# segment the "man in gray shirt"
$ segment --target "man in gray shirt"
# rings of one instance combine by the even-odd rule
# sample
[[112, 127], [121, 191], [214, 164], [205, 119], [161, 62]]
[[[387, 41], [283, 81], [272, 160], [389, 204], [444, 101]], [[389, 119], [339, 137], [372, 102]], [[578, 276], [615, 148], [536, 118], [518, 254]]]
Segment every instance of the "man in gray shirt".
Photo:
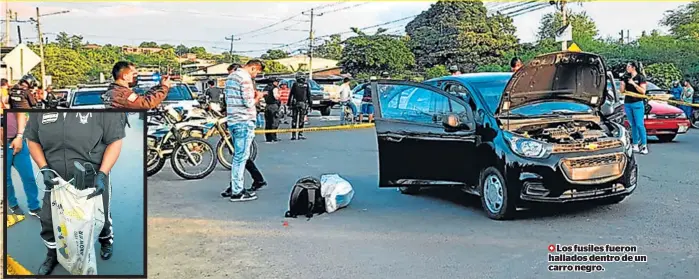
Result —
[[[44, 183], [48, 192], [56, 185], [54, 171], [66, 181], [74, 178], [78, 181], [84, 181], [84, 185], [74, 185], [78, 188], [96, 188], [95, 193], [90, 195], [88, 199], [101, 195], [104, 204], [105, 214], [105, 224], [99, 236], [99, 240], [101, 244], [101, 256], [105, 261], [113, 255], [113, 237], [110, 205], [111, 187], [108, 174], [118, 159], [125, 134], [126, 115], [122, 112], [44, 112], [30, 114], [25, 135], [32, 158], [41, 169]], [[44, 195], [41, 215], [41, 236], [48, 249], [47, 257], [39, 269], [38, 275], [49, 275], [58, 263], [52, 218], [51, 191]], [[83, 178], [72, 175], [79, 173], [76, 163], [84, 166], [87, 171]]]

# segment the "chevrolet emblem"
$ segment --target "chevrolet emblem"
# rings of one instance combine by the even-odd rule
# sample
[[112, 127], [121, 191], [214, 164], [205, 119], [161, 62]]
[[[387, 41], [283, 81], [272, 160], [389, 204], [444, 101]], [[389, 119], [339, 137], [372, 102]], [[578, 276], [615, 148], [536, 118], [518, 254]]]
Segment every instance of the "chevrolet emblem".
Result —
[[590, 150], [594, 150], [598, 148], [598, 145], [596, 144], [590, 144], [586, 147]]

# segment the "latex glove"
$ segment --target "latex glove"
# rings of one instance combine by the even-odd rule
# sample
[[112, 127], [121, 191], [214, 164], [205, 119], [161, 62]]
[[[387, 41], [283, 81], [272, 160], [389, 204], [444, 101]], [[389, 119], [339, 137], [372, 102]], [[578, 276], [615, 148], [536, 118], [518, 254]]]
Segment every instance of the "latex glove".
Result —
[[51, 190], [55, 186], [59, 184], [59, 183], [60, 182], [53, 180], [57, 178], [57, 175], [47, 166], [45, 166], [40, 169], [43, 176], [43, 179], [46, 190]]
[[107, 176], [104, 172], [100, 171], [96, 174], [94, 181], [95, 191], [91, 194], [87, 196], [88, 200], [94, 197], [101, 195], [104, 191], [108, 182], [108, 180]]

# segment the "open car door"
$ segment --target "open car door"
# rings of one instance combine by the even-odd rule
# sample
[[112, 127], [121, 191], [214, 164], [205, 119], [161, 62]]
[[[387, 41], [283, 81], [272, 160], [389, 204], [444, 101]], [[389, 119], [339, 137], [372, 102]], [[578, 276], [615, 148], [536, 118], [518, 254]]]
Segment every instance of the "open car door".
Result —
[[[371, 83], [372, 102], [374, 109], [379, 156], [379, 187], [395, 187], [415, 181], [442, 181], [462, 183], [470, 163], [475, 160], [475, 125], [472, 112], [466, 104], [455, 96], [449, 94], [434, 86], [404, 81], [378, 80]], [[458, 116], [460, 125], [458, 129], [445, 126], [445, 119], [452, 119]]]

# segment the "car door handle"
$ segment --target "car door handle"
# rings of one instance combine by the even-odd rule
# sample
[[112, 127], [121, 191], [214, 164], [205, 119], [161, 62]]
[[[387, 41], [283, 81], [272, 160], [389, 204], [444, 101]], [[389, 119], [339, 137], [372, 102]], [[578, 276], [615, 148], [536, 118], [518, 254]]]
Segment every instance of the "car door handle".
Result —
[[386, 139], [387, 141], [399, 143], [400, 142], [406, 137], [404, 136], [387, 136]]

